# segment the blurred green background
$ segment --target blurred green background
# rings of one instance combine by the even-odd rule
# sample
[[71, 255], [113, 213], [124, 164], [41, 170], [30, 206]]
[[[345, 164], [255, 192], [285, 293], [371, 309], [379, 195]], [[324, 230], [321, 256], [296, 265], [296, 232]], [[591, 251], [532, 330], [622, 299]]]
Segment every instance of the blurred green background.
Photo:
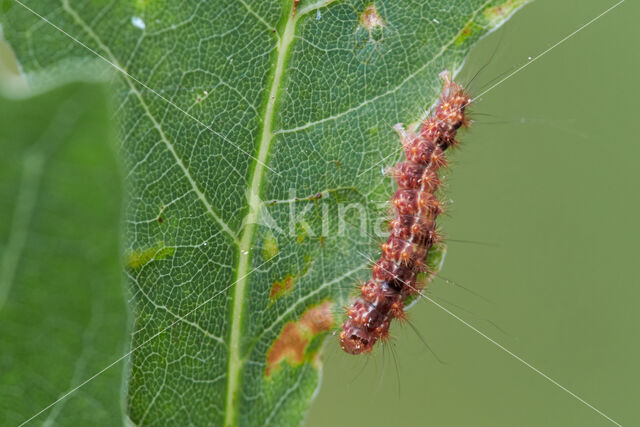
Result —
[[[640, 231], [636, 218], [640, 200], [636, 186], [640, 180], [637, 105], [640, 92], [637, 18], [640, 14], [638, 3], [629, 0], [485, 95], [475, 106], [474, 126], [462, 136], [463, 147], [453, 155], [446, 196], [454, 200], [440, 226], [451, 240], [442, 276], [462, 286], [436, 280], [429, 287], [431, 297], [623, 425], [640, 425], [637, 405], [640, 395], [639, 291], [635, 262]], [[611, 425], [609, 421], [519, 362], [434, 305], [423, 300], [410, 311], [410, 319], [444, 363], [438, 362], [409, 326], [395, 325], [391, 344], [367, 358], [343, 355], [333, 337], [326, 343], [323, 385], [308, 417], [307, 426], [412, 425], [446, 426]], [[495, 52], [495, 56], [471, 86], [472, 93], [481, 93], [492, 81], [547, 49], [616, 2], [597, 0], [567, 1], [537, 0], [523, 9], [499, 31], [484, 39], [474, 50], [459, 78], [469, 80]], [[8, 51], [0, 45], [0, 62], [10, 69]]]
[[[451, 242], [442, 275], [480, 294], [490, 302], [438, 279], [428, 287], [437, 301], [623, 425], [640, 425], [640, 333], [640, 290], [638, 276], [640, 154], [638, 108], [640, 58], [638, 53], [640, 8], [637, 2], [627, 1], [484, 96], [475, 107], [474, 126], [461, 136], [463, 147], [453, 155], [446, 196], [454, 201], [441, 225], [446, 236], [453, 239], [481, 241], [486, 245]], [[438, 363], [409, 326], [394, 326], [392, 343], [385, 352], [357, 358], [340, 353], [335, 337], [326, 344], [323, 385], [308, 417], [308, 426], [377, 426], [402, 425], [455, 426], [603, 426], [611, 423], [429, 302], [422, 301], [410, 310], [410, 319], [445, 364]], [[537, 0], [520, 11], [501, 29], [483, 40], [473, 51], [458, 79], [470, 79], [496, 51], [494, 59], [472, 83], [471, 92], [480, 93], [486, 83], [545, 50], [611, 6], [615, 1], [589, 0], [571, 1]], [[396, 352], [397, 373], [391, 351]]]

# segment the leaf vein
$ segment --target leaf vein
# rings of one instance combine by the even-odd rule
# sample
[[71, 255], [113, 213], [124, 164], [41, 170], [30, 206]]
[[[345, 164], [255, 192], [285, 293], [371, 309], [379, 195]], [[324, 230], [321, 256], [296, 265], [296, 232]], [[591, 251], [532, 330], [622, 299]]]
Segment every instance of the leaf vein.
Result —
[[464, 31], [468, 24], [473, 23], [479, 11], [484, 9], [492, 0], [488, 0], [475, 10], [471, 17], [463, 27], [442, 47], [438, 53], [399, 83], [399, 84], [383, 93], [372, 98], [368, 99], [357, 105], [339, 113], [289, 129], [281, 129], [274, 132], [274, 135], [298, 132], [315, 126], [327, 122], [336, 120], [344, 116], [359, 110], [367, 105], [387, 96], [394, 94], [410, 81], [423, 71], [436, 60], [441, 57]]
[[[166, 136], [162, 127], [155, 118], [138, 90], [127, 73], [121, 73], [131, 90], [139, 101], [145, 112], [158, 132], [166, 146], [199, 198], [213, 218], [232, 239], [236, 245], [239, 243], [237, 236], [231, 229], [214, 210], [211, 204], [202, 192], [177, 153], [173, 145]], [[63, 0], [62, 3], [64, 11], [70, 15], [73, 19], [98, 45], [109, 57], [109, 59], [119, 70], [124, 70], [120, 65], [117, 60], [108, 47], [100, 38], [80, 17], [70, 5], [68, 0]]]
[[132, 281], [136, 286], [142, 295], [153, 305], [155, 309], [164, 311], [172, 316], [177, 320], [185, 324], [193, 327], [201, 332], [206, 336], [218, 342], [226, 347], [226, 343], [222, 338], [215, 335], [205, 329], [197, 323], [186, 319], [178, 314], [173, 312], [165, 305], [156, 303], [143, 289], [139, 284], [135, 278], [130, 275], [129, 276]]

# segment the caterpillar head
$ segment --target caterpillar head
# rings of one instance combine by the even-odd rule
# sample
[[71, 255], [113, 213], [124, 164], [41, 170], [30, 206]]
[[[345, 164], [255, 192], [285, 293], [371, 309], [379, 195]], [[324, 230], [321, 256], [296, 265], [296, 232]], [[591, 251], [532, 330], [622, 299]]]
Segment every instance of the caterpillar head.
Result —
[[375, 337], [359, 328], [353, 327], [347, 327], [343, 324], [343, 329], [340, 335], [340, 344], [342, 349], [349, 354], [356, 355], [370, 352], [372, 349], [376, 341]]

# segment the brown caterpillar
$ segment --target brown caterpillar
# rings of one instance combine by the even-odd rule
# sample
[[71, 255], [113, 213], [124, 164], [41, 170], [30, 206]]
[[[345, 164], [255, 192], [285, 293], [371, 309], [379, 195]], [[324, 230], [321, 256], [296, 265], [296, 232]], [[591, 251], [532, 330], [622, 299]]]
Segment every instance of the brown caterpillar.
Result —
[[455, 136], [461, 126], [468, 126], [470, 122], [465, 114], [465, 110], [472, 100], [462, 87], [453, 82], [449, 72], [444, 71], [439, 75], [445, 82], [438, 104], [417, 133], [404, 130], [401, 125], [395, 125], [401, 136], [406, 159], [395, 166], [392, 173], [399, 187], [391, 199], [396, 214], [390, 225], [390, 236], [382, 246], [382, 255], [373, 267], [371, 278], [360, 287], [361, 294], [349, 308], [340, 335], [340, 344], [345, 353], [356, 354], [370, 352], [377, 340], [388, 338], [391, 320], [404, 318], [405, 301], [427, 285], [416, 280], [420, 272], [428, 272], [425, 261], [429, 250], [439, 239], [436, 230], [436, 219], [442, 210], [435, 193], [440, 184], [438, 172], [440, 168], [446, 165], [445, 150], [457, 143]]

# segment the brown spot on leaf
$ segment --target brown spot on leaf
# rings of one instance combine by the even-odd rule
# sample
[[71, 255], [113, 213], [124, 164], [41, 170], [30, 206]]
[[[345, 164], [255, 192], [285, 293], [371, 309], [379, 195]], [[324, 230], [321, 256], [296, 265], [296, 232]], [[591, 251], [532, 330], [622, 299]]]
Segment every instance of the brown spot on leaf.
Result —
[[309, 341], [308, 339], [303, 337], [296, 323], [289, 322], [284, 327], [280, 335], [273, 344], [267, 355], [267, 362], [266, 375], [270, 376], [273, 369], [282, 361], [286, 359], [290, 364], [294, 365], [301, 364], [304, 358], [304, 351]]
[[499, 5], [486, 9], [483, 13], [483, 17], [492, 27], [497, 25], [505, 19], [516, 10], [525, 4], [528, 0], [508, 0], [503, 3]]
[[469, 22], [461, 32], [455, 40], [455, 44], [458, 46], [462, 44], [473, 34], [476, 29], [479, 30], [483, 29], [472, 22]]
[[310, 308], [304, 313], [299, 322], [301, 326], [305, 327], [308, 330], [314, 335], [316, 335], [324, 331], [327, 331], [331, 329], [333, 322], [333, 316], [331, 310], [331, 305], [327, 300], [320, 305]]
[[274, 282], [271, 289], [270, 295], [270, 299], [273, 300], [282, 296], [285, 292], [289, 292], [293, 287], [295, 282], [293, 276], [287, 275], [283, 280]]
[[271, 289], [270, 296], [270, 302], [273, 303], [274, 301], [292, 290], [295, 284], [295, 281], [307, 273], [310, 267], [312, 260], [310, 256], [305, 256], [304, 261], [304, 265], [301, 271], [296, 274], [288, 274], [281, 280], [273, 282]]
[[280, 334], [273, 343], [266, 356], [266, 377], [271, 376], [272, 372], [279, 367], [283, 360], [293, 366], [302, 364], [305, 360], [314, 361], [317, 357], [317, 353], [309, 354], [305, 353], [312, 339], [318, 335], [331, 330], [333, 326], [333, 315], [331, 309], [332, 305], [330, 301], [325, 301], [319, 305], [311, 307], [305, 311], [298, 321], [294, 322], [289, 322], [285, 324]]
[[366, 7], [364, 11], [360, 17], [360, 22], [361, 26], [368, 30], [378, 27], [384, 27], [384, 21], [378, 12], [376, 6], [372, 4]]

